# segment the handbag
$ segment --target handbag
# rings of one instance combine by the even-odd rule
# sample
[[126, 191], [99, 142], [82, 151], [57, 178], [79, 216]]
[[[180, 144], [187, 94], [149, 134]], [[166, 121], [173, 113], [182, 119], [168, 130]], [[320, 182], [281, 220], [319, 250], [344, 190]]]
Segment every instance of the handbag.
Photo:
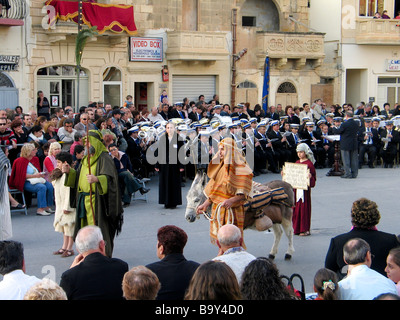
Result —
[[30, 178], [26, 180], [29, 181], [32, 185], [39, 184], [39, 183], [43, 184], [47, 181], [43, 178], [42, 177], [38, 178]]
[[[37, 178], [30, 178], [26, 180], [28, 181], [33, 185], [41, 183], [42, 184], [46, 183], [46, 180], [44, 178], [41, 177]], [[34, 172], [35, 174], [39, 172], [38, 171], [31, 163], [27, 164], [32, 168], [34, 169]]]
[[[299, 299], [302, 300], [306, 300], [305, 287], [303, 277], [302, 279], [301, 275], [295, 273], [290, 276], [290, 277], [283, 275], [282, 274], [281, 279], [285, 279], [288, 281], [287, 285], [287, 289], [292, 293]], [[293, 282], [294, 278], [298, 278], [299, 279], [301, 284], [301, 288], [300, 290], [295, 288]]]

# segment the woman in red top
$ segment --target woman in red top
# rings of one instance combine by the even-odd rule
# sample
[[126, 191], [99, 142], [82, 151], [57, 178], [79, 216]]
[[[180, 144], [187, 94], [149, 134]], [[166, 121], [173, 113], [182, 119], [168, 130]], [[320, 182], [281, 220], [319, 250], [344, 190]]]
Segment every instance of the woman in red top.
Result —
[[293, 212], [293, 227], [295, 235], [306, 236], [310, 235], [311, 215], [311, 188], [315, 187], [316, 179], [316, 171], [314, 165], [315, 161], [313, 153], [308, 145], [304, 143], [300, 143], [296, 148], [297, 154], [299, 158], [295, 163], [306, 164], [310, 172], [309, 177], [310, 181], [309, 186], [307, 190], [294, 189], [294, 192], [296, 201], [296, 205]]
[[60, 143], [56, 142], [53, 142], [50, 144], [48, 156], [45, 159], [43, 163], [43, 170], [45, 174], [45, 179], [50, 182], [51, 182], [50, 175], [53, 170], [57, 167], [57, 162], [56, 157], [61, 151], [61, 147]]

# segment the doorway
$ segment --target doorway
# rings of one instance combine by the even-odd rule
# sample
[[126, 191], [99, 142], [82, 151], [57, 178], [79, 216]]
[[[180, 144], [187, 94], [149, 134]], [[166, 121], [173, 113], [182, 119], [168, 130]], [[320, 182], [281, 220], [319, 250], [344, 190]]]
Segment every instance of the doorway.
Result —
[[159, 106], [154, 104], [154, 83], [148, 82], [136, 82], [135, 85], [135, 97], [134, 99], [135, 105], [138, 111], [142, 111], [146, 109], [150, 111], [153, 106]]
[[19, 95], [17, 87], [16, 89], [14, 83], [10, 77], [6, 74], [2, 72], [0, 72], [0, 108], [3, 109], [8, 109], [6, 108], [14, 109], [19, 103]]
[[295, 106], [299, 105], [298, 102], [298, 96], [296, 88], [291, 82], [284, 82], [278, 87], [275, 99], [275, 105], [281, 104], [284, 108], [288, 105]]
[[258, 89], [256, 85], [252, 82], [248, 81], [244, 81], [237, 86], [236, 99], [239, 103], [246, 103], [246, 102], [250, 103], [251, 110], [252, 109], [254, 109], [254, 106], [259, 103], [258, 98]]

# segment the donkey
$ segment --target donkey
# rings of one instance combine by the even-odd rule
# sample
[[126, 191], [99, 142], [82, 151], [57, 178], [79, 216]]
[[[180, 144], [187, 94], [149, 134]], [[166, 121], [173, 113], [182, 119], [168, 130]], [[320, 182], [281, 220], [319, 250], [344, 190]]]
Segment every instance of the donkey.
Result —
[[[293, 241], [293, 235], [292, 218], [294, 202], [294, 193], [291, 185], [281, 180], [275, 180], [262, 185], [271, 189], [282, 188], [288, 197], [285, 203], [274, 203], [272, 202], [262, 208], [263, 213], [272, 219], [274, 223], [272, 227], [274, 234], [274, 242], [269, 255], [269, 259], [274, 259], [277, 253], [280, 240], [284, 230], [289, 242], [288, 249], [285, 255], [285, 260], [290, 260], [294, 252]], [[185, 217], [188, 222], [193, 222], [199, 217], [196, 212], [197, 207], [205, 201], [206, 197], [203, 191], [208, 181], [207, 173], [198, 170], [190, 189], [187, 194], [187, 204], [185, 213]], [[255, 221], [255, 212], [245, 207], [245, 224], [244, 228], [251, 228], [253, 229]], [[206, 213], [210, 216], [210, 212]], [[207, 210], [210, 211], [210, 206]]]

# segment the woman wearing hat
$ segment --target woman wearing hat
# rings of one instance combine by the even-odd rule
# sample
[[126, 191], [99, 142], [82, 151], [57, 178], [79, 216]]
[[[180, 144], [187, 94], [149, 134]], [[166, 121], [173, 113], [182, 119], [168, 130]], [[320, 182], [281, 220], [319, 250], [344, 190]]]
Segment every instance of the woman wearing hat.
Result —
[[296, 201], [296, 205], [293, 211], [293, 227], [295, 235], [306, 236], [310, 235], [311, 215], [311, 188], [315, 187], [316, 179], [316, 171], [314, 165], [315, 161], [314, 156], [312, 151], [308, 145], [304, 143], [300, 143], [296, 149], [299, 159], [295, 163], [306, 164], [310, 172], [309, 177], [310, 181], [309, 186], [307, 190], [294, 189], [294, 192]]

